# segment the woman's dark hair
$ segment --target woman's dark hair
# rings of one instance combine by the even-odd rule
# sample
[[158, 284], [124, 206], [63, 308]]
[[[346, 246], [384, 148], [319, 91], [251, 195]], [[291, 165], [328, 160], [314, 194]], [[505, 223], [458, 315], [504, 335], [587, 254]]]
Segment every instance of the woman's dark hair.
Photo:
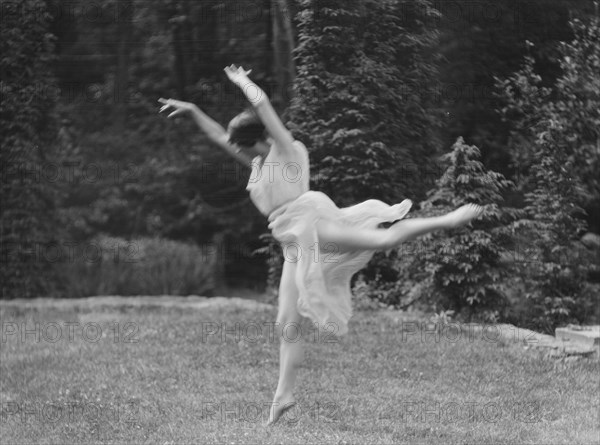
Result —
[[247, 109], [233, 118], [230, 122], [228, 128], [229, 136], [229, 143], [248, 148], [254, 146], [257, 142], [266, 140], [266, 128], [256, 113], [253, 109]]

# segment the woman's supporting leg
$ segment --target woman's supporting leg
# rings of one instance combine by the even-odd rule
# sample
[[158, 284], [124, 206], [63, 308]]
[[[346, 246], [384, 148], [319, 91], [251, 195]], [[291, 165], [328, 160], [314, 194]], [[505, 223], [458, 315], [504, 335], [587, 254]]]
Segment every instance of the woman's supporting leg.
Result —
[[333, 243], [339, 253], [356, 250], [386, 250], [396, 247], [404, 242], [410, 241], [425, 234], [438, 230], [456, 228], [468, 223], [482, 213], [482, 207], [475, 205], [469, 204], [445, 215], [427, 218], [417, 218], [402, 220], [386, 229], [362, 229], [341, 224], [333, 221], [321, 220], [317, 223], [319, 242], [323, 246]]
[[[355, 250], [386, 250], [424, 234], [437, 230], [455, 228], [465, 224], [481, 214], [481, 206], [466, 205], [451, 213], [437, 217], [402, 220], [387, 229], [361, 229], [326, 220], [320, 220], [316, 225], [320, 244], [335, 243], [339, 252]], [[294, 329], [300, 329], [301, 317], [297, 310], [298, 290], [295, 281], [296, 263], [285, 261], [282, 274], [279, 292], [279, 304], [277, 320], [277, 330], [280, 341], [280, 370], [279, 379], [269, 417], [269, 424], [275, 423], [281, 416], [295, 401], [293, 393], [298, 369], [303, 360], [302, 339]]]
[[275, 423], [282, 414], [285, 409], [290, 407], [295, 401], [293, 393], [298, 369], [303, 360], [302, 336], [295, 330], [300, 328], [301, 317], [297, 309], [298, 292], [295, 281], [296, 264], [285, 260], [282, 273], [279, 291], [279, 303], [277, 321], [277, 331], [280, 342], [280, 362], [279, 379], [269, 417], [269, 424]]

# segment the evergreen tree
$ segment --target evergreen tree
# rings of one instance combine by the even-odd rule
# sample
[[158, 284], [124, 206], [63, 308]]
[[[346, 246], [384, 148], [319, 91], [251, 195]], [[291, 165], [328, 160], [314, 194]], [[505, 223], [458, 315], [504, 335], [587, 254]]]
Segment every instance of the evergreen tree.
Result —
[[314, 187], [324, 191], [341, 207], [372, 198], [394, 203], [407, 196], [417, 198], [424, 193], [421, 177], [429, 156], [435, 153], [437, 148], [435, 116], [427, 112], [428, 86], [435, 73], [435, 65], [425, 56], [436, 43], [437, 33], [424, 23], [435, 13], [427, 1], [412, 2], [380, 1], [305, 0], [301, 4], [298, 19], [299, 44], [296, 50], [298, 72], [295, 85], [295, 96], [289, 110], [290, 125], [295, 135], [310, 148]]
[[[297, 69], [293, 97], [288, 113], [289, 126], [297, 139], [303, 141], [309, 149], [311, 161], [311, 189], [323, 190], [341, 208], [369, 199], [378, 199], [391, 204], [408, 197], [419, 199], [425, 195], [428, 160], [436, 153], [438, 145], [436, 113], [429, 110], [432, 86], [436, 73], [436, 65], [429, 55], [437, 40], [437, 32], [429, 26], [437, 14], [427, 0], [412, 1], [302, 0], [298, 14], [298, 45], [295, 52]], [[271, 255], [269, 262], [269, 287], [278, 287], [282, 259], [277, 244], [269, 234], [262, 238], [269, 245], [259, 251]], [[373, 263], [382, 260], [379, 254]]]
[[426, 201], [422, 202], [420, 215], [427, 216], [446, 213], [466, 203], [475, 203], [484, 206], [484, 212], [480, 218], [467, 226], [453, 231], [432, 233], [423, 239], [415, 257], [418, 262], [423, 262], [433, 284], [434, 302], [446, 309], [465, 312], [469, 318], [473, 316], [495, 321], [502, 316], [501, 311], [506, 305], [503, 295], [501, 281], [505, 270], [500, 266], [502, 252], [510, 235], [507, 223], [516, 217], [513, 210], [500, 208], [504, 193], [513, 185], [499, 173], [487, 170], [480, 161], [481, 153], [477, 147], [466, 145], [463, 139], [459, 138], [450, 152], [442, 157], [442, 162], [448, 162], [449, 166]]
[[46, 11], [46, 3], [41, 0], [25, 0], [3, 5], [2, 25], [0, 32], [2, 55], [0, 62], [2, 99], [0, 106], [0, 126], [2, 134], [2, 146], [0, 152], [0, 163], [2, 171], [0, 214], [0, 247], [2, 255], [0, 273], [2, 298], [46, 296], [52, 291], [53, 285], [51, 261], [54, 250], [55, 232], [53, 182], [58, 166], [51, 163], [52, 146], [55, 135], [55, 125], [53, 111], [56, 89], [50, 68], [53, 55], [53, 37], [48, 31], [51, 17]]

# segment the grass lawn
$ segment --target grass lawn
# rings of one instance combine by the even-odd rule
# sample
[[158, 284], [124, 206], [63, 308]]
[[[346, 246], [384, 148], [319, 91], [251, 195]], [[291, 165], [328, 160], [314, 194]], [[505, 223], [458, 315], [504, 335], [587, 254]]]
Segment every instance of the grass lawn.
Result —
[[274, 428], [263, 427], [278, 377], [278, 348], [267, 325], [275, 319], [275, 309], [252, 309], [233, 306], [205, 308], [143, 306], [26, 308], [5, 304], [0, 307], [0, 444], [36, 443], [60, 444], [77, 443], [278, 443], [387, 444], [391, 443], [556, 444], [599, 444], [599, 363], [597, 359], [556, 360], [544, 358], [538, 350], [524, 350], [522, 345], [488, 341], [480, 337], [443, 338], [437, 343], [432, 336], [408, 335], [389, 312], [358, 312], [351, 321], [349, 334], [338, 340], [309, 330], [309, 323], [303, 326], [306, 351], [296, 393], [298, 404]]

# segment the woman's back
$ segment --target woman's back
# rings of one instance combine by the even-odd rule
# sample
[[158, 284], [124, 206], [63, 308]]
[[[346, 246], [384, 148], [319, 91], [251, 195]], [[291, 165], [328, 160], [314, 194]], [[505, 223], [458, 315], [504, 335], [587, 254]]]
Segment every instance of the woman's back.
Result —
[[251, 200], [263, 215], [268, 216], [277, 208], [297, 198], [309, 190], [309, 181], [310, 177], [308, 152], [305, 145], [298, 141], [293, 142], [294, 151], [286, 152], [284, 157], [276, 147], [272, 147], [269, 153], [262, 163], [259, 156], [255, 158], [252, 164], [252, 172], [246, 189], [249, 191]]

